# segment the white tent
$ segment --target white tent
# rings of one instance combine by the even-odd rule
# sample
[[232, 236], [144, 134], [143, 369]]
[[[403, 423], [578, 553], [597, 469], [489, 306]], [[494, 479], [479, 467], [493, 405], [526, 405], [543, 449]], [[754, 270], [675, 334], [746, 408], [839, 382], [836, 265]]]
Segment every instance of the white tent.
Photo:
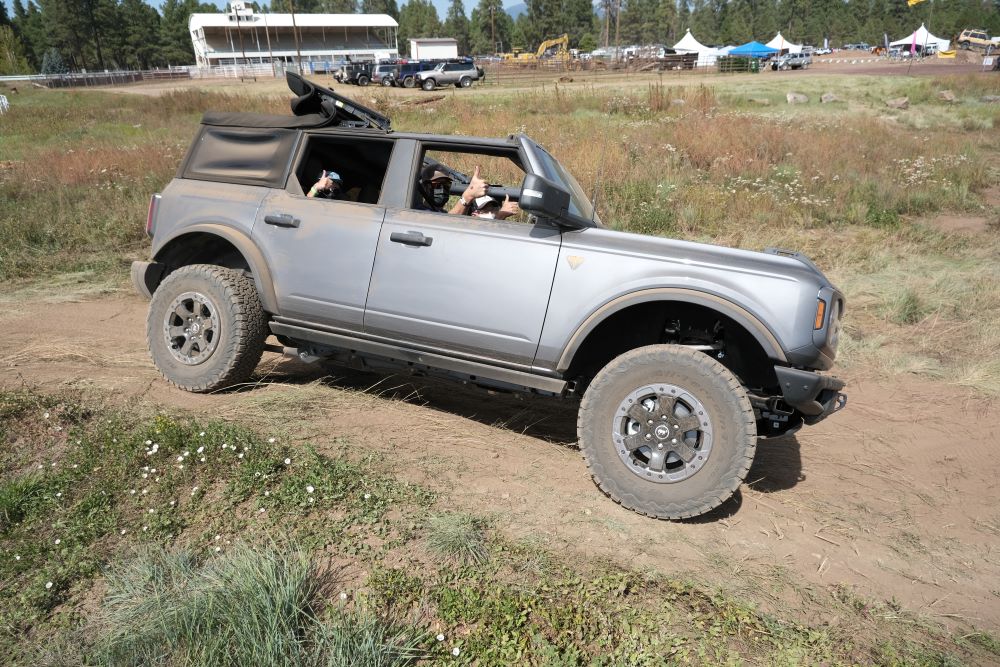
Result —
[[891, 42], [890, 46], [899, 46], [910, 47], [914, 42], [921, 47], [935, 45], [938, 51], [948, 51], [950, 46], [949, 40], [939, 38], [930, 33], [922, 23], [920, 28], [904, 38]]
[[697, 66], [707, 66], [714, 65], [718, 56], [723, 55], [719, 50], [701, 44], [691, 33], [689, 28], [684, 37], [672, 47], [678, 53], [698, 53]]
[[776, 36], [765, 45], [778, 50], [786, 50], [791, 54], [799, 54], [802, 50], [802, 45], [790, 42], [783, 37], [779, 31]]

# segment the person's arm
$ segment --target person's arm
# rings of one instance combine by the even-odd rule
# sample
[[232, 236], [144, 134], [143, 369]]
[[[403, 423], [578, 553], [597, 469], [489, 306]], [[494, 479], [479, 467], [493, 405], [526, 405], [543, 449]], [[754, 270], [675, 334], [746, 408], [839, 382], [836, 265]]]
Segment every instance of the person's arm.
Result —
[[487, 183], [480, 176], [480, 167], [476, 166], [472, 177], [460, 200], [452, 208], [448, 213], [458, 215], [467, 215], [471, 213], [471, 208], [475, 199], [486, 194]]

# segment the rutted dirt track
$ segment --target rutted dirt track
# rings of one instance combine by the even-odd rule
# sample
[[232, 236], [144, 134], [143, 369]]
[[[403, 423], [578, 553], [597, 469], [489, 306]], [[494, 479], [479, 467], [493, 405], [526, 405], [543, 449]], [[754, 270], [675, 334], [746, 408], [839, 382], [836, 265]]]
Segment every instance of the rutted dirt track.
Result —
[[[603, 557], [638, 568], [685, 576], [735, 591], [770, 608], [825, 614], [814, 621], [838, 622], [826, 601], [839, 583], [866, 599], [899, 601], [907, 610], [944, 621], [995, 630], [1000, 626], [1000, 438], [996, 407], [955, 388], [906, 376], [890, 384], [848, 378], [849, 406], [844, 412], [793, 437], [761, 442], [744, 491], [713, 514], [692, 522], [670, 523], [646, 519], [616, 506], [595, 488], [575, 447], [575, 405], [559, 401], [526, 401], [429, 381], [352, 374], [308, 391], [315, 410], [302, 424], [317, 447], [338, 437], [380, 455], [403, 475], [444, 492], [459, 507], [494, 515], [512, 537], [540, 536], [548, 548], [572, 560]], [[206, 396], [191, 395], [167, 386], [147, 359], [144, 337], [146, 303], [135, 297], [120, 295], [79, 302], [51, 303], [7, 302], [0, 324], [0, 385], [10, 389], [26, 385], [49, 391], [92, 388], [165, 406], [236, 417], [270, 392], [295, 392], [318, 376], [315, 370], [269, 354], [260, 370], [266, 384], [247, 391]]]

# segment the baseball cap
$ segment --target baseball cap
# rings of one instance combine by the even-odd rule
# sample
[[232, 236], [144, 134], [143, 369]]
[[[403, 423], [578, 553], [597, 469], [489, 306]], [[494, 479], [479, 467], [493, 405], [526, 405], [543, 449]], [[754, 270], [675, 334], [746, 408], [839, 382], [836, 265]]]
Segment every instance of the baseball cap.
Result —
[[453, 180], [451, 175], [443, 171], [433, 164], [429, 164], [424, 167], [421, 172], [421, 181], [431, 181], [439, 179], [444, 179]]
[[480, 210], [490, 205], [494, 205], [498, 206], [500, 205], [498, 201], [492, 197], [487, 195], [485, 195], [475, 199], [474, 202], [476, 210]]
[[326, 171], [326, 177], [338, 182], [343, 183], [342, 179], [338, 173], [333, 171]]

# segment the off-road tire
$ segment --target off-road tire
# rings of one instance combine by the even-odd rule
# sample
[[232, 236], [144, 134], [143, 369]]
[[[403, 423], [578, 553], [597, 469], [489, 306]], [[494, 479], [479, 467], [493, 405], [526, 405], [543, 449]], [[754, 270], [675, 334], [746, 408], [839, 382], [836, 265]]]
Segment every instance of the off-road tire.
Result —
[[472, 85], [472, 81], [471, 77], [467, 76], [462, 76], [459, 82], [458, 86], [462, 88], [467, 88]]
[[358, 85], [363, 87], [368, 86], [370, 81], [368, 77], [363, 75], [359, 77], [357, 81]]
[[[578, 417], [578, 433], [581, 449], [596, 484], [615, 501], [636, 512], [661, 519], [680, 519], [701, 515], [719, 506], [735, 493], [745, 478], [754, 457], [757, 437], [755, 416], [745, 390], [735, 376], [724, 366], [704, 353], [675, 345], [653, 345], [632, 350], [614, 359], [595, 376], [582, 399]], [[701, 468], [682, 481], [671, 483], [659, 483], [645, 479], [628, 467], [619, 454], [613, 439], [612, 428], [619, 405], [630, 393], [641, 387], [657, 384], [672, 385], [686, 389], [704, 406], [713, 425], [712, 447]]]
[[392, 78], [383, 77], [381, 80], [381, 85], [384, 87], [389, 87], [393, 86], [393, 82]]
[[416, 79], [412, 76], [408, 76], [403, 79], [402, 84], [403, 88], [414, 88], [416, 84]]
[[[175, 270], [162, 281], [153, 295], [147, 320], [147, 341], [153, 363], [168, 382], [181, 389], [199, 393], [212, 392], [247, 380], [260, 360], [268, 333], [267, 318], [252, 280], [239, 271], [212, 265], [189, 265]], [[187, 365], [175, 359], [168, 346], [164, 331], [164, 324], [168, 309], [179, 296], [192, 292], [205, 296], [210, 304], [218, 325], [216, 347], [206, 359], [195, 365]]]
[[436, 81], [431, 78], [423, 80], [421, 87], [424, 91], [431, 91], [435, 90], [436, 86]]

